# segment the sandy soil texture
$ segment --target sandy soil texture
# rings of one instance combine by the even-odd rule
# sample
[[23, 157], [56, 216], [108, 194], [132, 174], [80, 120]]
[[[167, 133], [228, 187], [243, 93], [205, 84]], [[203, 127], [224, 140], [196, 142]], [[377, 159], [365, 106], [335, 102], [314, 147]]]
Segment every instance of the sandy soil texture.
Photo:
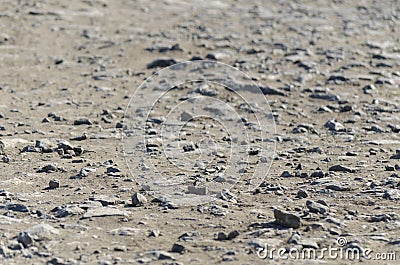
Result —
[[[400, 255], [400, 2], [395, 0], [381, 1], [306, 1], [172, 1], [117, 0], [27, 1], [2, 0], [0, 8], [0, 264], [321, 264], [348, 264], [354, 262], [365, 264], [399, 264]], [[154, 73], [172, 64], [171, 73], [154, 86], [143, 87]], [[204, 68], [191, 71], [175, 65], [186, 61]], [[247, 75], [247, 80], [238, 78], [229, 71], [233, 66]], [[317, 258], [301, 258], [302, 253], [318, 253]], [[179, 77], [191, 82], [170, 86]], [[361, 253], [352, 260], [341, 252]], [[193, 73], [209, 81], [188, 79]], [[186, 197], [197, 199], [185, 206]], [[250, 100], [241, 97], [239, 93], [248, 93]], [[213, 64], [225, 67], [213, 71]], [[323, 251], [336, 248], [331, 255]]]

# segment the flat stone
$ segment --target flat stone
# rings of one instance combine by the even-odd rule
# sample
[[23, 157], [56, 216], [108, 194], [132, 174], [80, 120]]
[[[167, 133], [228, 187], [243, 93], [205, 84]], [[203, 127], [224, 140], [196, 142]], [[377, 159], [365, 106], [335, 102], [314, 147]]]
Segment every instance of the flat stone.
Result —
[[1, 155], [2, 154], [4, 155], [6, 151], [11, 149], [15, 147], [21, 147], [27, 144], [29, 144], [29, 141], [21, 138], [10, 138], [8, 139], [2, 139], [0, 142], [0, 151], [2, 151]]
[[345, 184], [335, 183], [331, 183], [327, 185], [326, 184], [326, 189], [328, 189], [336, 191], [347, 191], [351, 190], [349, 186]]
[[101, 203], [103, 207], [104, 206], [115, 205], [121, 203], [121, 199], [114, 195], [98, 195], [88, 198], [93, 201], [97, 201]]
[[77, 224], [61, 224], [61, 226], [63, 229], [67, 229], [81, 231], [86, 231], [90, 229], [86, 226]]
[[190, 186], [188, 186], [188, 192], [189, 194], [202, 195], [207, 195], [208, 191], [207, 187]]
[[10, 203], [11, 204], [7, 204], [4, 206], [0, 206], [0, 210], [1, 208], [5, 208], [7, 210], [17, 212], [29, 212], [29, 211], [28, 207], [22, 204], [18, 204]]
[[393, 245], [400, 245], [400, 238], [393, 240], [388, 243], [388, 244]]
[[177, 61], [171, 58], [163, 57], [162, 58], [158, 58], [147, 64], [147, 69], [150, 69], [158, 67], [167, 67], [173, 65], [177, 63]]
[[22, 221], [22, 219], [19, 219], [3, 215], [0, 215], [0, 225], [11, 225], [13, 223], [21, 223]]
[[310, 177], [315, 178], [321, 178], [325, 177], [325, 172], [321, 171], [316, 171], [312, 173]]
[[44, 166], [38, 170], [37, 169], [37, 173], [50, 173], [58, 171], [58, 169], [56, 165], [52, 164], [49, 164]]
[[329, 208], [326, 206], [320, 203], [312, 201], [313, 200], [307, 200], [306, 205], [310, 212], [323, 214], [327, 212]]
[[54, 139], [40, 139], [35, 141], [35, 148], [39, 148], [39, 150], [43, 153], [49, 153], [53, 152], [57, 149], [58, 145], [57, 141]]
[[298, 243], [304, 248], [310, 248], [317, 249], [319, 248], [318, 243], [311, 239], [303, 239]]
[[336, 95], [327, 93], [314, 93], [310, 95], [311, 98], [324, 100], [329, 101], [339, 101], [340, 99], [340, 97]]
[[157, 250], [155, 251], [151, 251], [146, 254], [153, 256], [158, 260], [175, 260], [176, 258], [171, 254], [165, 251], [161, 251]]
[[228, 52], [222, 51], [213, 51], [215, 52], [211, 52], [206, 55], [207, 60], [208, 59], [215, 60], [221, 60], [229, 58], [232, 55]]
[[46, 265], [60, 265], [75, 264], [70, 262], [72, 261], [67, 262], [62, 258], [58, 257], [55, 257], [51, 259], [46, 262]]
[[383, 196], [383, 198], [391, 200], [400, 200], [400, 190], [396, 189], [390, 189], [386, 190]]
[[296, 197], [297, 198], [307, 198], [308, 196], [308, 195], [307, 191], [301, 189], [299, 190], [298, 191]]
[[29, 228], [24, 231], [25, 232], [31, 235], [35, 240], [51, 239], [55, 236], [53, 235], [58, 235], [59, 233], [58, 229], [57, 229], [52, 226], [48, 224], [39, 224]]
[[400, 145], [400, 141], [398, 140], [381, 139], [380, 140], [376, 140], [370, 141], [367, 143], [374, 145]]
[[387, 222], [392, 220], [394, 218], [391, 215], [387, 214], [377, 214], [372, 216], [371, 216], [369, 220], [369, 222]]
[[65, 140], [62, 140], [58, 142], [57, 147], [58, 149], [62, 149], [65, 152], [69, 150], [73, 150], [74, 148], [74, 146], [69, 143], [69, 142]]
[[79, 119], [78, 119], [74, 121], [74, 125], [92, 125], [92, 122], [87, 118], [81, 118]]
[[180, 120], [184, 122], [188, 121], [192, 119], [193, 119], [193, 118], [192, 114], [189, 113], [185, 111], [181, 113], [180, 116]]
[[84, 213], [85, 211], [85, 210], [76, 205], [70, 204], [66, 204], [68, 205], [63, 205], [59, 207], [57, 207], [53, 210], [51, 211], [55, 212], [55, 216], [58, 218], [63, 218], [69, 216], [76, 215], [80, 215]]
[[335, 165], [330, 167], [329, 166], [329, 171], [337, 172], [341, 172], [354, 173], [356, 172], [356, 170], [342, 165]]
[[83, 218], [103, 217], [116, 216], [122, 216], [127, 217], [131, 214], [130, 213], [129, 211], [120, 210], [115, 208], [107, 207], [100, 207], [98, 208], [88, 209], [86, 213], [83, 216]]
[[112, 229], [114, 230], [109, 230], [108, 233], [115, 236], [115, 235], [120, 236], [132, 236], [138, 234], [140, 231], [140, 229], [131, 227], [120, 227], [122, 228]]
[[101, 202], [97, 201], [88, 200], [90, 201], [85, 201], [79, 204], [78, 206], [81, 208], [85, 210], [93, 208], [97, 208], [102, 207], [102, 206]]
[[280, 89], [270, 87], [266, 86], [259, 86], [253, 83], [245, 83], [241, 81], [237, 80], [226, 80], [225, 83], [226, 86], [234, 90], [235, 91], [239, 90], [248, 91], [254, 93], [259, 93], [260, 91], [265, 95], [269, 95], [286, 96], [286, 93]]
[[262, 238], [254, 238], [252, 239], [246, 243], [249, 246], [254, 248], [255, 249], [265, 248], [266, 246], [270, 247], [271, 246], [273, 247], [278, 246], [283, 242], [277, 238], [270, 238], [266, 239]]

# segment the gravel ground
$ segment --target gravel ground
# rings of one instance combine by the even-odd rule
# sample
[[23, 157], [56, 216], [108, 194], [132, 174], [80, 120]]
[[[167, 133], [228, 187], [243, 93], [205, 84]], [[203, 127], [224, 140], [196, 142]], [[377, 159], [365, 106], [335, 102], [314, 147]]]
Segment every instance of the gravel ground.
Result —
[[[311, 264], [348, 264], [356, 261], [365, 264], [398, 264], [400, 257], [400, 1], [211, 1], [195, 3], [188, 1], [101, 0], [63, 1], [19, 1], [3, 0], [0, 8], [0, 264], [7, 264]], [[199, 64], [233, 66], [248, 75], [248, 81], [232, 79], [229, 71], [211, 71], [209, 84], [198, 80], [170, 87], [156, 100], [160, 87], [143, 87], [151, 75], [167, 66], [186, 61]], [[181, 127], [169, 144], [163, 144], [162, 127], [174, 113], [180, 117]], [[226, 127], [236, 123], [251, 134], [244, 143], [226, 131]], [[252, 102], [237, 95], [257, 87], [250, 84], [257, 84], [261, 91]], [[258, 137], [256, 117], [265, 117], [266, 137]], [[184, 196], [214, 200], [204, 203], [194, 202], [184, 205]], [[170, 76], [158, 85], [182, 76], [178, 67], [172, 68]], [[295, 258], [295, 253], [313, 253], [320, 253], [316, 259]], [[175, 145], [181, 151], [169, 157], [165, 148]], [[165, 177], [179, 182], [156, 188]], [[338, 252], [361, 252], [353, 260]], [[131, 144], [145, 136], [146, 148]], [[210, 101], [195, 101], [194, 96], [208, 97]], [[244, 165], [234, 157], [250, 159]], [[268, 107], [256, 105], [265, 98]], [[135, 174], [139, 169], [151, 179]], [[331, 256], [323, 250], [336, 248]], [[196, 117], [204, 111], [207, 117]], [[263, 157], [264, 148], [270, 153]]]

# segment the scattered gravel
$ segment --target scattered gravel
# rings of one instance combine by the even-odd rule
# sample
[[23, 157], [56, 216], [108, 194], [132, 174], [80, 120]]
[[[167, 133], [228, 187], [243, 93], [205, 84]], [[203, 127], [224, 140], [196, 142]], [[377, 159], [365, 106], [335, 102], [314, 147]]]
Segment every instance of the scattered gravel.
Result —
[[[285, 263], [282, 259], [261, 260], [256, 253], [263, 247], [317, 251], [336, 245], [339, 236], [348, 241], [345, 248], [372, 249], [371, 253], [397, 251], [399, 247], [400, 212], [399, 37], [399, 1], [218, 1], [200, 2], [178, 1], [41, 1], [33, 3], [6, 0], [1, 2], [0, 21], [0, 149], [0, 264], [240, 264]], [[236, 68], [248, 75], [249, 80], [206, 70], [202, 76], [214, 82], [191, 81], [176, 85], [183, 77], [173, 64], [189, 60], [197, 62], [206, 58], [205, 67], [216, 61]], [[154, 192], [151, 188], [158, 185], [163, 190], [170, 189], [177, 197], [213, 198], [212, 202], [182, 206], [183, 202]], [[132, 147], [143, 152], [143, 156], [132, 157], [121, 141], [130, 137], [146, 138], [146, 144]], [[274, 118], [274, 126], [265, 126], [271, 135], [259, 134], [255, 113]], [[145, 80], [150, 81], [161, 75], [165, 66], [173, 72], [152, 88], [136, 89]], [[146, 106], [133, 113], [125, 112], [134, 92]], [[247, 94], [269, 102], [270, 111], [251, 100], [247, 103], [238, 95]], [[255, 169], [266, 175], [257, 189], [249, 189]], [[177, 141], [166, 143], [163, 138], [165, 125], [173, 126]], [[277, 150], [272, 158], [264, 157], [260, 145], [265, 142]], [[169, 148], [176, 148], [185, 159], [178, 161], [168, 156]], [[159, 91], [164, 93], [155, 104], [149, 100]], [[207, 98], [206, 104], [199, 106], [193, 98]], [[237, 133], [250, 132], [243, 142]], [[142, 185], [146, 172], [153, 178]], [[199, 113], [215, 115], [211, 118], [199, 117]], [[176, 120], [167, 119], [172, 112], [176, 114]], [[148, 120], [145, 124], [139, 124], [140, 117]], [[131, 169], [138, 169], [139, 174], [131, 174]], [[231, 107], [224, 110], [218, 103]]]

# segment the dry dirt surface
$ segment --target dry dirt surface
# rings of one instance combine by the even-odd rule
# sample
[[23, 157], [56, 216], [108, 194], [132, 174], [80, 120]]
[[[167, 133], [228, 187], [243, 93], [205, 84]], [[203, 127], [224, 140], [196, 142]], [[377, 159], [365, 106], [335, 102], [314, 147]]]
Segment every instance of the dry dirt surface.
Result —
[[[354, 262], [366, 264], [400, 264], [400, 2], [395, 0], [381, 1], [177, 1], [109, 0], [53, 1], [1, 0], [0, 8], [0, 264], [321, 264], [348, 264]], [[168, 68], [174, 73], [154, 87], [142, 87], [139, 94], [133, 94], [153, 74], [167, 66], [186, 61], [199, 64], [208, 69], [214, 65], [232, 66], [248, 75], [247, 81], [233, 79], [229, 71], [195, 72], [212, 81], [196, 80], [170, 87], [168, 81], [186, 77], [177, 66]], [[241, 98], [237, 92], [257, 89], [261, 91], [253, 101]], [[247, 140], [241, 141], [234, 133], [249, 132]], [[301, 253], [317, 253], [318, 257], [302, 258]], [[267, 123], [257, 124], [257, 115], [266, 119]], [[167, 92], [154, 100], [159, 90]], [[166, 124], [170, 134], [161, 134]], [[259, 138], [261, 126], [267, 133]], [[267, 101], [267, 107], [255, 103]], [[175, 114], [179, 119], [168, 119]]]

